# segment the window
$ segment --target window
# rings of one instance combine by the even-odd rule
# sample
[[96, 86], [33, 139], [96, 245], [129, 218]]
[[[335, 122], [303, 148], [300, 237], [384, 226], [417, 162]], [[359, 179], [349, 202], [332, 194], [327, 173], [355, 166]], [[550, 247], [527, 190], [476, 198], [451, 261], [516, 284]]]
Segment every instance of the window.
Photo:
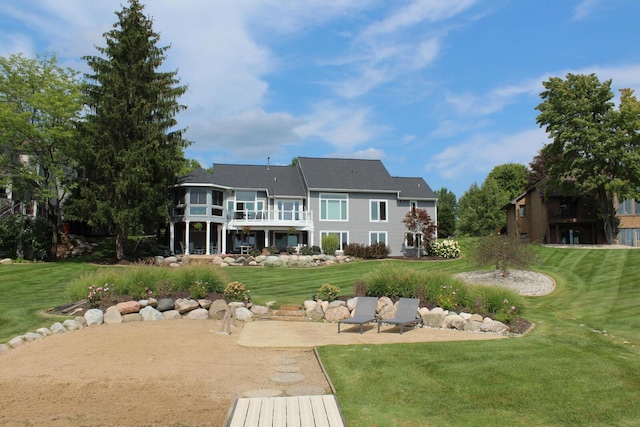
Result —
[[623, 201], [618, 203], [618, 214], [624, 215], [625, 214], [632, 214], [632, 200], [630, 199], [626, 199]]
[[378, 243], [387, 244], [387, 233], [385, 232], [370, 232], [369, 237], [369, 245], [373, 245]]
[[346, 194], [321, 193], [320, 196], [320, 220], [331, 221], [348, 221], [348, 198]]
[[190, 215], [206, 215], [207, 194], [207, 190], [205, 189], [192, 188], [189, 192], [189, 205], [190, 203], [189, 212]]
[[521, 217], [525, 217], [526, 213], [526, 205], [520, 205], [519, 208], [519, 216]]
[[223, 205], [224, 195], [222, 191], [216, 190], [212, 190], [211, 195], [212, 193], [212, 205], [213, 205], [211, 213], [214, 216], [223, 216]]
[[411, 248], [420, 246], [421, 240], [423, 235], [419, 233], [415, 234], [407, 232], [405, 235], [405, 238], [406, 246]]
[[370, 222], [387, 222], [387, 201], [383, 200], [370, 200]]
[[300, 220], [300, 206], [301, 204], [299, 200], [278, 200], [276, 204], [278, 212], [278, 220]]
[[337, 235], [338, 237], [339, 242], [340, 246], [339, 245], [339, 250], [343, 250], [344, 248], [348, 243], [348, 232], [340, 231], [323, 231], [325, 232], [321, 232], [321, 241], [324, 236], [329, 235]]

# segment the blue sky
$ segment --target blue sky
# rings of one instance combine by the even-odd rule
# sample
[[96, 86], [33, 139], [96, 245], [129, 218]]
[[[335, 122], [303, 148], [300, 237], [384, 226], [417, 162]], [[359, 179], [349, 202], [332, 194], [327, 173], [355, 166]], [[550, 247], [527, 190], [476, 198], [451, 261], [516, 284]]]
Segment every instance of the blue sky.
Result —
[[[187, 138], [193, 142], [185, 154], [207, 167], [214, 163], [267, 164], [288, 164], [296, 156], [381, 159], [394, 176], [422, 176], [434, 190], [446, 187], [460, 197], [474, 181], [480, 185], [493, 166], [511, 162], [528, 164], [548, 138], [535, 122], [543, 82], [550, 77], [563, 77], [568, 73], [596, 73], [602, 81], [612, 79], [615, 92], [620, 88], [640, 89], [640, 33], [637, 29], [640, 2], [631, 0], [232, 0], [145, 0], [145, 13], [154, 19], [154, 29], [161, 34], [160, 46], [170, 45], [165, 68], [176, 71], [189, 90], [181, 100], [189, 109], [178, 116], [180, 126], [188, 128]], [[97, 54], [94, 45], [104, 46], [103, 33], [111, 28], [124, 0], [0, 0], [0, 56], [21, 52], [27, 56], [55, 53], [62, 64], [86, 72], [81, 56]]]

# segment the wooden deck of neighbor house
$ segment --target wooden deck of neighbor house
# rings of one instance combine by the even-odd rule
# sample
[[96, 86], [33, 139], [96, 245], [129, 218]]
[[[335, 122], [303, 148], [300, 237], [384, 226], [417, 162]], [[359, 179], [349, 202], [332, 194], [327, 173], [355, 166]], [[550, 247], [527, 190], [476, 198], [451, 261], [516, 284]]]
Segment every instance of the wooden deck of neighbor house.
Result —
[[227, 417], [224, 427], [346, 427], [334, 395], [324, 395], [241, 398], [236, 399]]

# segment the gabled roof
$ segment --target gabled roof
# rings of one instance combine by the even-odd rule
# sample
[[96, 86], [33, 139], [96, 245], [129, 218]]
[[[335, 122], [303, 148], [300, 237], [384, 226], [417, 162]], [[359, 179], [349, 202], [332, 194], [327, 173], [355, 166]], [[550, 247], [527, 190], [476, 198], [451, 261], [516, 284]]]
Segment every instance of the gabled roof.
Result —
[[303, 184], [296, 167], [284, 166], [246, 165], [224, 164], [215, 164], [211, 173], [199, 168], [178, 179], [178, 185], [199, 184], [209, 184], [236, 189], [266, 190], [269, 196], [296, 196], [301, 197], [305, 195]]
[[394, 183], [394, 187], [399, 190], [399, 199], [437, 199], [436, 195], [422, 177], [391, 177]]
[[422, 177], [392, 177], [380, 160], [299, 157], [297, 166], [240, 165], [236, 164], [214, 164], [211, 172], [198, 168], [188, 174], [178, 178], [177, 185], [214, 185], [231, 189], [266, 190], [271, 197], [277, 196], [305, 197], [307, 189], [313, 191], [334, 191], [379, 192], [396, 193], [400, 199], [423, 199], [433, 200], [438, 198]]
[[318, 158], [298, 157], [298, 163], [305, 183], [310, 190], [357, 190], [386, 191], [393, 192], [399, 189], [394, 188], [388, 172], [380, 160], [345, 159], [333, 158]]

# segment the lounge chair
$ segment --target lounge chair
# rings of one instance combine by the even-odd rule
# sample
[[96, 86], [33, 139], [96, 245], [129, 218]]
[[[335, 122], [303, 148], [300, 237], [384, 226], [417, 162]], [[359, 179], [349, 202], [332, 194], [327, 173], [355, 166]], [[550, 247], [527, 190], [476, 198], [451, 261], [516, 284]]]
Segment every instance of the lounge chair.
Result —
[[364, 323], [375, 322], [377, 319], [376, 313], [378, 298], [374, 297], [365, 297], [361, 296], [357, 297], [357, 301], [355, 309], [354, 316], [349, 318], [338, 321], [338, 333], [340, 333], [340, 328], [342, 323], [352, 324], [356, 324], [360, 325], [360, 333], [363, 334], [363, 327]]
[[418, 298], [400, 298], [395, 317], [388, 319], [378, 319], [378, 334], [380, 330], [381, 323], [391, 324], [393, 325], [400, 326], [400, 334], [402, 334], [405, 325], [421, 323], [423, 318], [417, 318], [417, 312], [419, 307], [420, 299]]

